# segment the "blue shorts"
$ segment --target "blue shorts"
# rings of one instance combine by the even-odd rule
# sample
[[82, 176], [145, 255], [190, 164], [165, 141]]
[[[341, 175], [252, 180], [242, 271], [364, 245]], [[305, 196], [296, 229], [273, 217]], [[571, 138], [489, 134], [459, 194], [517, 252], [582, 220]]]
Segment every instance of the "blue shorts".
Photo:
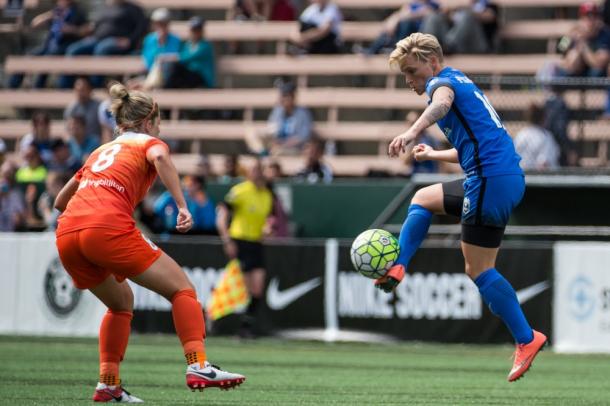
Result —
[[464, 196], [461, 219], [462, 224], [490, 226], [495, 227], [505, 227], [508, 223], [511, 214], [513, 210], [520, 202], [523, 197], [525, 189], [525, 181], [523, 175], [501, 175], [503, 176], [483, 177], [471, 177], [466, 179], [463, 184], [464, 188]]
[[474, 245], [491, 248], [499, 247], [504, 233], [504, 229], [508, 222], [512, 211], [519, 203], [524, 195], [525, 187], [524, 175], [503, 175], [490, 177], [471, 177], [466, 179], [442, 183], [444, 207], [446, 213], [461, 218], [462, 228], [462, 241]]

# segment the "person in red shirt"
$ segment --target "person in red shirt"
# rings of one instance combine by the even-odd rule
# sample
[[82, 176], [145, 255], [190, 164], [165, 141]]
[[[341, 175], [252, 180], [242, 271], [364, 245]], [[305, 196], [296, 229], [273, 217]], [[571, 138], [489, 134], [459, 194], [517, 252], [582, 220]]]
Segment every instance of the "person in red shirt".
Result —
[[91, 153], [84, 165], [59, 193], [54, 206], [63, 213], [59, 218], [56, 233], [56, 243], [61, 261], [78, 289], [88, 289], [109, 308], [100, 326], [100, 378], [92, 400], [102, 402], [142, 402], [122, 388], [119, 376], [119, 366], [127, 347], [133, 310], [133, 294], [126, 278], [163, 296], [171, 302], [174, 324], [187, 360], [186, 381], [190, 388], [220, 387], [227, 388], [239, 385], [245, 380], [244, 376], [223, 371], [207, 362], [204, 345], [205, 331], [203, 313], [193, 286], [179, 265], [137, 229], [132, 215], [135, 207], [144, 197], [157, 175], [168, 189], [178, 206], [176, 230], [186, 232], [194, 225], [182, 193], [177, 172], [170, 157], [167, 145], [158, 138], [160, 121], [159, 108], [151, 97], [141, 92], [127, 90], [122, 84], [116, 83], [109, 89], [112, 100], [111, 110], [116, 120], [120, 135], [114, 141], [104, 144]]

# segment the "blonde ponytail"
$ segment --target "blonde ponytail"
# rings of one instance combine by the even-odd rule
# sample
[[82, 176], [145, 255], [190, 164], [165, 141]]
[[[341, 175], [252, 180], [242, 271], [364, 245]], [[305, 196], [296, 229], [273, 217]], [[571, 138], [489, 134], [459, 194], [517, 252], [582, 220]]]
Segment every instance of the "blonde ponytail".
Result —
[[158, 117], [159, 113], [158, 105], [154, 102], [153, 98], [145, 93], [138, 91], [130, 91], [121, 83], [115, 82], [109, 89], [111, 100], [111, 105], [110, 110], [116, 121], [120, 131], [131, 130], [138, 130], [141, 125], [148, 119], [154, 119]]

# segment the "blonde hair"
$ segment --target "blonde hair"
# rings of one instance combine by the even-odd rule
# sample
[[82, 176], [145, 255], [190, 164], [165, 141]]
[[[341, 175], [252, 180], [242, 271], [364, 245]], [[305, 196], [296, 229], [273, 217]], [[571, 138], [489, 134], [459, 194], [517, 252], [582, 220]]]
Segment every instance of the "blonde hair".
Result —
[[443, 54], [441, 46], [436, 37], [430, 34], [426, 34], [417, 32], [412, 34], [398, 42], [394, 50], [390, 55], [389, 60], [390, 67], [402, 70], [406, 56], [411, 55], [421, 62], [428, 62], [432, 56], [436, 56], [441, 63], [443, 60]]
[[148, 119], [153, 120], [159, 116], [159, 109], [157, 104], [151, 96], [139, 91], [128, 91], [126, 87], [120, 83], [116, 82], [110, 87], [109, 91], [111, 98], [111, 103], [110, 110], [116, 121], [120, 131], [131, 130], [137, 130]]

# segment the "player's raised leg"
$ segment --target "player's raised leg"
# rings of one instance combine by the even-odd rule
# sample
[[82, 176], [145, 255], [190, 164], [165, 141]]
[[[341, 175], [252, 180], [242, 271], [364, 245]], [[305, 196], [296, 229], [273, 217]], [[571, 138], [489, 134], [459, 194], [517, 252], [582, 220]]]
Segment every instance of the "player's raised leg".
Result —
[[532, 329], [529, 324], [521, 308], [514, 290], [511, 284], [495, 269], [495, 265], [498, 248], [488, 248], [462, 242], [462, 249], [465, 260], [465, 271], [476, 284], [483, 299], [493, 314], [501, 318], [514, 338], [516, 345], [514, 364], [508, 376], [508, 380], [512, 382], [520, 378], [530, 367], [535, 357], [546, 342], [546, 336]]
[[147, 270], [131, 279], [140, 285], [154, 291], [168, 299], [172, 304], [172, 314], [176, 331], [182, 344], [187, 364], [186, 377], [187, 385], [192, 389], [202, 389], [208, 387], [218, 387], [222, 389], [228, 389], [239, 385], [245, 381], [245, 376], [224, 371], [208, 362], [205, 350], [205, 327], [202, 309], [193, 286], [179, 265], [164, 252]]
[[403, 224], [399, 237], [400, 254], [395, 264], [384, 277], [380, 278], [376, 281], [375, 285], [387, 292], [392, 291], [395, 287], [403, 278], [407, 267], [411, 259], [427, 235], [431, 220], [432, 214], [443, 214], [443, 189], [441, 184], [435, 184], [418, 190], [415, 194], [407, 211], [407, 216]]
[[129, 285], [125, 282], [118, 283], [113, 276], [108, 276], [103, 282], [89, 290], [107, 306], [108, 310], [102, 321], [99, 334], [100, 376], [93, 398], [94, 402], [110, 402], [141, 403], [142, 400], [132, 395], [122, 387], [119, 370], [120, 364], [123, 359], [128, 343], [131, 322], [133, 315], [133, 294]]

